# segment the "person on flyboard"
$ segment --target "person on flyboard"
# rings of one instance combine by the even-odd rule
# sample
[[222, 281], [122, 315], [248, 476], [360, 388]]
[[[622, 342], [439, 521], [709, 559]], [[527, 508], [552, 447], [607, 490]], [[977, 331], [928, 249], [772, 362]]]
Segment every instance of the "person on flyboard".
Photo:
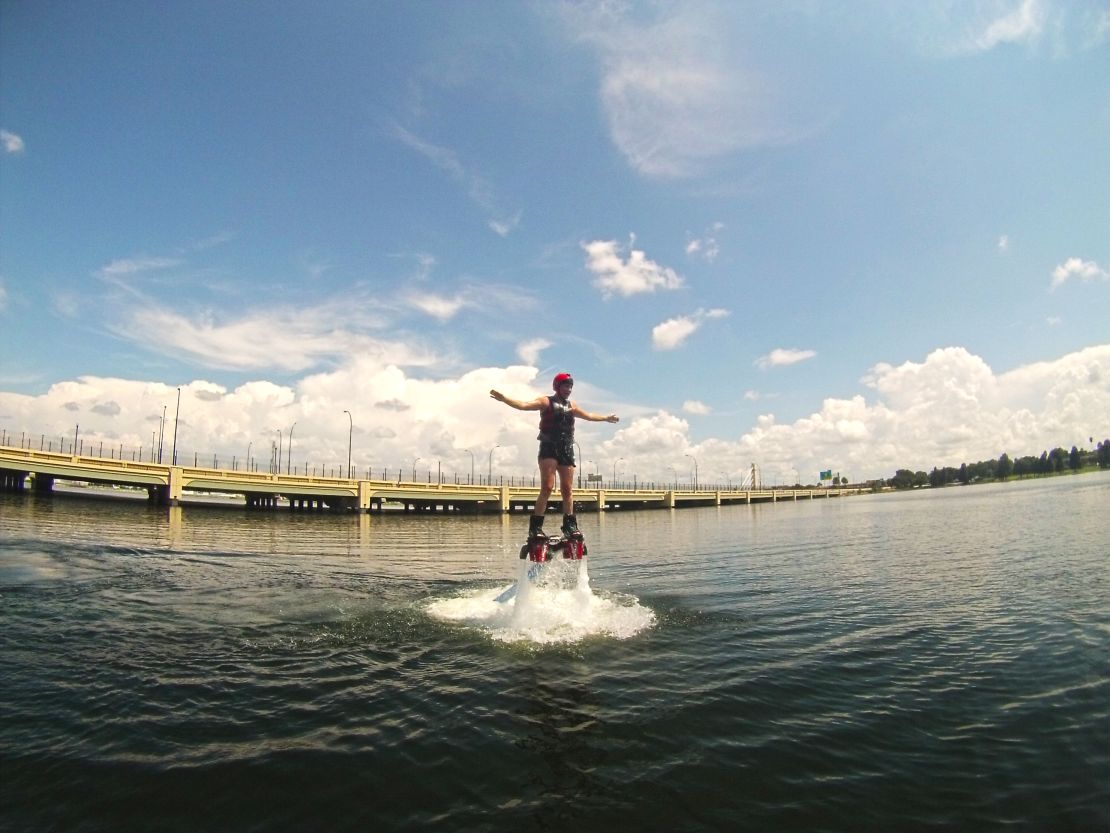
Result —
[[573, 481], [576, 463], [574, 455], [574, 424], [576, 417], [587, 421], [616, 423], [620, 420], [616, 414], [602, 415], [586, 412], [569, 399], [574, 383], [570, 373], [560, 373], [553, 378], [554, 396], [545, 395], [526, 401], [510, 398], [496, 390], [489, 391], [491, 397], [518, 410], [527, 411], [540, 411], [538, 461], [540, 476], [540, 488], [528, 531], [528, 545], [530, 549], [538, 543], [546, 544], [548, 539], [542, 528], [548, 500], [554, 488], [556, 473], [558, 473], [564, 515], [561, 529], [567, 541], [573, 537], [581, 541], [573, 505]]

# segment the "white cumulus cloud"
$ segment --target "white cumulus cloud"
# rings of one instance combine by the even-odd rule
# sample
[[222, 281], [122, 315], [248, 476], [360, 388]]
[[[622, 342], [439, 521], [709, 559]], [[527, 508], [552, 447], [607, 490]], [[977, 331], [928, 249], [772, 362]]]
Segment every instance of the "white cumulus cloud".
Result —
[[[688, 479], [689, 454], [699, 461], [701, 469], [736, 479], [747, 476], [753, 462], [762, 473], [764, 483], [794, 483], [796, 469], [802, 482], [816, 482], [819, 471], [831, 468], [853, 479], [889, 478], [900, 468], [919, 470], [995, 458], [1005, 451], [1014, 457], [1077, 444], [1083, 448], [1110, 411], [1110, 345], [1102, 345], [998, 374], [981, 358], [960, 347], [937, 349], [920, 362], [875, 365], [863, 381], [872, 394], [826, 399], [814, 413], [784, 424], [766, 413], [738, 437], [693, 441], [685, 422], [669, 414], [639, 417], [603, 444], [607, 459], [625, 458], [630, 472], [638, 472], [642, 479]], [[657, 462], [649, 468], [648, 447]]]
[[711, 412], [711, 408], [704, 403], [698, 400], [688, 400], [683, 403], [682, 410], [686, 413], [694, 415], [707, 415]]
[[1053, 270], [1050, 289], [1055, 289], [1074, 277], [1085, 282], [1110, 279], [1110, 273], [1093, 261], [1087, 261], [1077, 257], [1071, 257]]
[[712, 309], [710, 310], [699, 310], [690, 315], [673, 317], [655, 326], [652, 331], [652, 342], [655, 350], [672, 350], [679, 347], [708, 320], [727, 316], [729, 311], [722, 309]]
[[[1004, 451], [1014, 457], [1074, 444], [1088, 448], [1088, 437], [1107, 439], [1101, 428], [1110, 410], [1110, 343], [1000, 373], [962, 347], [937, 348], [920, 361], [875, 365], [861, 382], [865, 391], [847, 398], [828, 398], [807, 415], [786, 424], [768, 412], [734, 435], [695, 440], [682, 416], [617, 401], [609, 394], [580, 383], [575, 396], [587, 410], [619, 413], [619, 426], [583, 424], [577, 436], [585, 460], [607, 471], [620, 457], [623, 476], [662, 483], [689, 479], [696, 458], [702, 484], [726, 478], [739, 483], [756, 463], [765, 483], [816, 482], [818, 471], [831, 468], [853, 479], [888, 478], [899, 468], [918, 470], [994, 458]], [[344, 410], [352, 411], [355, 465], [409, 475], [416, 457], [420, 478], [441, 465], [448, 479], [488, 465], [505, 476], [530, 477], [535, 471], [535, 420], [488, 398], [491, 387], [521, 399], [547, 389], [535, 367], [478, 368], [453, 376], [424, 379], [377, 356], [356, 354], [338, 366], [283, 385], [260, 379], [229, 388], [201, 379], [183, 383], [179, 445], [184, 458], [242, 460], [248, 452], [265, 467], [277, 429], [296, 425], [293, 465], [346, 463], [349, 427]], [[128, 455], [142, 448], [147, 456], [165, 406], [173, 419], [176, 383], [86, 376], [54, 384], [39, 396], [0, 392], [0, 427], [17, 437], [24, 433], [45, 441], [71, 435], [79, 422], [82, 437], [124, 445]]]
[[626, 259], [622, 258], [623, 248], [614, 240], [605, 241], [597, 240], [581, 244], [587, 255], [586, 267], [597, 276], [593, 284], [600, 289], [604, 298], [608, 299], [615, 295], [626, 297], [642, 293], [652, 293], [660, 289], [673, 290], [681, 288], [684, 284], [682, 277], [672, 269], [661, 265], [647, 258], [644, 252], [633, 248]]

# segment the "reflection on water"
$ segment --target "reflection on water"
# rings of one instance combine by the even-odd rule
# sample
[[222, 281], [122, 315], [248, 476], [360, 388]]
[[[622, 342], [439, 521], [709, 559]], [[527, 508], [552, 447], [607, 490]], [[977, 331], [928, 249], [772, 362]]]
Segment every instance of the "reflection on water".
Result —
[[0, 496], [0, 828], [149, 830], [154, 807], [159, 830], [266, 830], [337, 829], [615, 829], [858, 830], [862, 829], [1097, 830], [1110, 826], [1110, 667], [1110, 570], [1104, 541], [1110, 476], [1086, 477], [773, 505], [582, 514], [590, 555], [584, 565], [556, 560], [537, 583], [497, 602], [529, 569], [517, 556], [528, 523], [525, 516], [316, 515], [59, 498]]

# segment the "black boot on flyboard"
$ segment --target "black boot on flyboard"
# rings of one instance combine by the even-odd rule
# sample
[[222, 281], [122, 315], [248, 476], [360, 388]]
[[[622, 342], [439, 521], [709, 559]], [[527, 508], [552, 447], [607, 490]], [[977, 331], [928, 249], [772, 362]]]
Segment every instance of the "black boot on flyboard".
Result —
[[565, 515], [561, 529], [562, 537], [552, 540], [542, 530], [543, 516], [531, 516], [528, 541], [520, 550], [520, 558], [543, 564], [552, 559], [556, 551], [561, 551], [564, 559], [579, 560], [588, 554], [582, 533], [577, 528], [576, 515]]
[[543, 532], [542, 525], [544, 519], [542, 515], [532, 515], [530, 522], [527, 543], [520, 549], [520, 559], [528, 558], [531, 562], [544, 563], [552, 558], [550, 538]]
[[563, 535], [561, 543], [564, 557], [566, 559], [581, 560], [587, 553], [583, 535], [578, 529], [576, 517], [574, 514], [565, 514], [561, 528]]

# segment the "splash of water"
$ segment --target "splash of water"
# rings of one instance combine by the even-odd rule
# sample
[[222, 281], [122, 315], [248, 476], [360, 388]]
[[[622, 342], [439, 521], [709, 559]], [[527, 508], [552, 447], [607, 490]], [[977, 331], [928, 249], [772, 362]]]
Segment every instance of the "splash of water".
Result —
[[579, 561], [555, 560], [542, 565], [521, 560], [516, 583], [494, 589], [472, 590], [452, 598], [435, 600], [427, 608], [429, 614], [438, 619], [457, 623], [484, 630], [495, 640], [505, 642], [530, 642], [540, 644], [573, 643], [592, 636], [609, 636], [624, 640], [655, 624], [655, 614], [632, 597], [610, 594], [596, 595], [591, 588], [586, 558]]

